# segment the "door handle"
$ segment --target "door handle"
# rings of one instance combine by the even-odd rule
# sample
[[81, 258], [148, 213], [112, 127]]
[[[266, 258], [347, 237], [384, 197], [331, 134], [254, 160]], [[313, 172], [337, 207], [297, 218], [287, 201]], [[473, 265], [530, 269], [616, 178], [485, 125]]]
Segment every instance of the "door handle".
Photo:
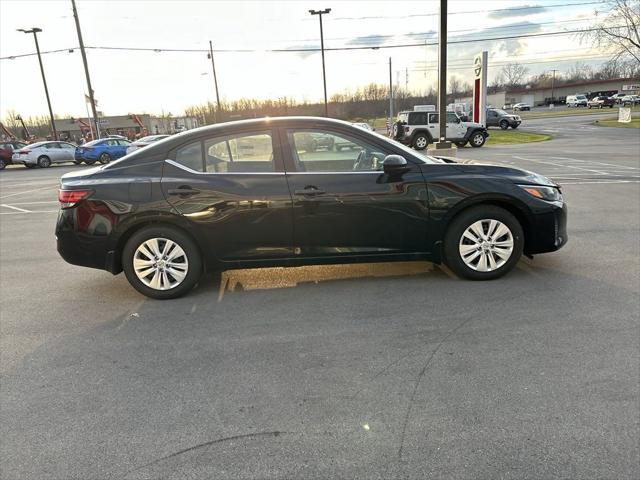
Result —
[[296, 195], [309, 196], [313, 196], [322, 195], [326, 193], [324, 190], [318, 189], [314, 187], [306, 187], [308, 188], [295, 190], [294, 193]]
[[169, 189], [168, 192], [169, 195], [173, 195], [186, 196], [194, 195], [200, 193], [200, 191], [196, 189], [194, 189], [190, 187], [181, 187], [179, 188], [173, 189]]

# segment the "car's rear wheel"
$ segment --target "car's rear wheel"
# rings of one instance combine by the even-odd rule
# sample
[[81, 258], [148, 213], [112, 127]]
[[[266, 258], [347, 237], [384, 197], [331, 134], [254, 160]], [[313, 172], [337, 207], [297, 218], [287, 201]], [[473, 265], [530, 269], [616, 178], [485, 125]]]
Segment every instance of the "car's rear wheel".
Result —
[[40, 166], [42, 168], [47, 168], [51, 166], [51, 161], [49, 157], [45, 156], [42, 156], [38, 158], [38, 166]]
[[73, 163], [77, 165], [78, 165], [82, 164], [82, 160], [74, 160], [74, 162]]
[[509, 128], [509, 122], [505, 120], [501, 120], [503, 121], [500, 121], [499, 125], [501, 129], [506, 130]]
[[486, 139], [485, 135], [481, 132], [477, 132], [473, 133], [469, 141], [470, 145], [475, 148], [481, 147], [485, 144]]
[[95, 162], [95, 160], [91, 159], [86, 159], [84, 160], [85, 164], [89, 165], [93, 165]]
[[413, 147], [417, 150], [424, 150], [427, 146], [429, 142], [427, 136], [423, 134], [418, 134], [414, 139], [413, 143]]
[[464, 211], [453, 220], [446, 233], [444, 244], [444, 251], [445, 263], [460, 277], [475, 280], [488, 280], [498, 278], [510, 271], [521, 257], [524, 244], [524, 237], [522, 227], [516, 218], [508, 211], [492, 205], [481, 205]]
[[102, 164], [106, 164], [110, 162], [111, 158], [109, 154], [107, 153], [102, 153], [99, 158], [100, 163]]
[[3, 170], [6, 166], [5, 161], [2, 159], [0, 159], [0, 170]]
[[185, 294], [193, 288], [199, 280], [203, 270], [201, 255], [196, 243], [185, 233], [171, 225], [146, 227], [135, 233], [127, 242], [123, 250], [122, 259], [123, 269], [128, 280], [132, 286], [142, 294], [155, 299], [166, 299], [175, 298]]

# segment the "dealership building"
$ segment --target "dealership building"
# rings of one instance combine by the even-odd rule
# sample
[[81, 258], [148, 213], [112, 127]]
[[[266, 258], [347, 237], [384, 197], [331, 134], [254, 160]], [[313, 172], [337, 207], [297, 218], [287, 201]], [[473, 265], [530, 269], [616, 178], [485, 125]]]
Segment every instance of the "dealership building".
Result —
[[[118, 134], [131, 138], [156, 134], [170, 134], [199, 127], [201, 125], [196, 117], [155, 117], [148, 114], [130, 114], [117, 116], [99, 116], [99, 124], [102, 135]], [[55, 125], [60, 137], [72, 140], [85, 136], [90, 132], [92, 121], [87, 118], [76, 118], [72, 117], [64, 119], [55, 119]]]
[[[616, 93], [640, 94], [640, 78], [619, 78], [607, 80], [596, 80], [575, 82], [554, 86], [553, 93], [551, 87], [524, 87], [506, 91], [502, 91], [487, 95], [487, 106], [500, 107], [517, 103], [525, 103], [535, 106], [547, 105], [551, 103], [563, 103], [568, 95], [583, 94], [590, 98], [601, 94], [612, 95]], [[470, 96], [463, 98], [456, 98], [455, 102], [472, 104], [473, 100]]]

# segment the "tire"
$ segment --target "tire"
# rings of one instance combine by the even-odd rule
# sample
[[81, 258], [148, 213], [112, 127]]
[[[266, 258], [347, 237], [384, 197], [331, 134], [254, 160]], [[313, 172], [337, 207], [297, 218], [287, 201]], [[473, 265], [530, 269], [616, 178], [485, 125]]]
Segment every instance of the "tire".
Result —
[[483, 146], [486, 140], [486, 138], [482, 132], [476, 132], [471, 135], [471, 136], [469, 140], [469, 144], [474, 148], [478, 148]]
[[[158, 225], [144, 228], [132, 235], [123, 248], [122, 257], [123, 270], [129, 282], [137, 291], [150, 298], [161, 300], [180, 297], [190, 291], [198, 283], [203, 271], [202, 257], [196, 244], [186, 233], [175, 227], [168, 225]], [[145, 254], [139, 249], [147, 242], [153, 239], [157, 240], [157, 250], [162, 250], [166, 245], [167, 241], [173, 242], [174, 246], [168, 253], [176, 253], [175, 262], [175, 267], [168, 266], [164, 276], [151, 264], [155, 259], [145, 258]], [[139, 275], [134, 267], [134, 257], [148, 265], [138, 265], [138, 272], [151, 272], [145, 277]], [[187, 271], [183, 278], [173, 277], [172, 273], [183, 273]], [[158, 287], [152, 286], [157, 274]], [[149, 245], [146, 252], [154, 253]], [[176, 247], [182, 250], [177, 252]], [[165, 276], [167, 283], [164, 285]]]
[[74, 162], [73, 163], [77, 165], [81, 165], [82, 164], [82, 160], [74, 160]]
[[428, 137], [424, 134], [419, 134], [414, 137], [412, 144], [413, 144], [413, 148], [417, 150], [423, 150], [428, 146], [429, 142], [429, 141]]
[[0, 170], [1, 170], [5, 169], [6, 165], [6, 164], [4, 160], [5, 159], [0, 159]]
[[503, 121], [500, 121], [499, 125], [502, 130], [507, 130], [509, 127], [509, 122], [505, 120], [501, 120]]
[[85, 164], [90, 165], [92, 165], [97, 161], [95, 160], [86, 159], [84, 160]]
[[588, 109], [592, 109], [592, 106], [590, 105], [589, 104]]
[[31, 169], [36, 167], [37, 165], [30, 164], [25, 162], [23, 165], [27, 168]]
[[520, 126], [516, 124], [514, 125], [512, 125], [512, 129], [516, 129]]
[[[508, 211], [492, 205], [479, 205], [463, 211], [453, 219], [447, 230], [444, 242], [444, 260], [447, 266], [460, 277], [472, 280], [491, 280], [501, 277], [513, 269], [520, 258], [524, 247], [524, 236], [522, 227], [516, 218]], [[485, 236], [481, 243], [474, 243], [468, 235], [479, 238], [472, 228], [475, 224], [476, 229], [481, 227]], [[494, 233], [499, 231], [499, 237], [495, 238], [488, 235], [490, 227], [494, 225]], [[499, 223], [491, 224], [492, 220]], [[465, 254], [466, 261], [462, 258]], [[483, 240], [488, 238], [492, 240]]]
[[38, 158], [37, 162], [39, 167], [43, 168], [47, 168], [51, 166], [51, 161], [49, 157], [46, 156], [42, 156]]
[[102, 153], [99, 158], [99, 162], [102, 164], [106, 164], [110, 162], [111, 160], [111, 158], [109, 154], [107, 153]]
[[464, 148], [467, 142], [465, 141], [458, 141], [460, 142], [455, 142], [455, 145], [459, 148]]

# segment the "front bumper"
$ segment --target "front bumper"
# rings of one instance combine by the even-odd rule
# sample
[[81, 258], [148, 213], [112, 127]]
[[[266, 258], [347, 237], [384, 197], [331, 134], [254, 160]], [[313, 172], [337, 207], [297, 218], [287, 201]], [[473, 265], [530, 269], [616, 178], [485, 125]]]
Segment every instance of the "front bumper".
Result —
[[530, 254], [536, 254], [550, 252], [558, 250], [564, 246], [568, 240], [567, 225], [567, 217], [568, 211], [566, 203], [551, 204], [551, 208], [539, 213], [533, 215], [529, 233], [525, 247], [525, 253]]

